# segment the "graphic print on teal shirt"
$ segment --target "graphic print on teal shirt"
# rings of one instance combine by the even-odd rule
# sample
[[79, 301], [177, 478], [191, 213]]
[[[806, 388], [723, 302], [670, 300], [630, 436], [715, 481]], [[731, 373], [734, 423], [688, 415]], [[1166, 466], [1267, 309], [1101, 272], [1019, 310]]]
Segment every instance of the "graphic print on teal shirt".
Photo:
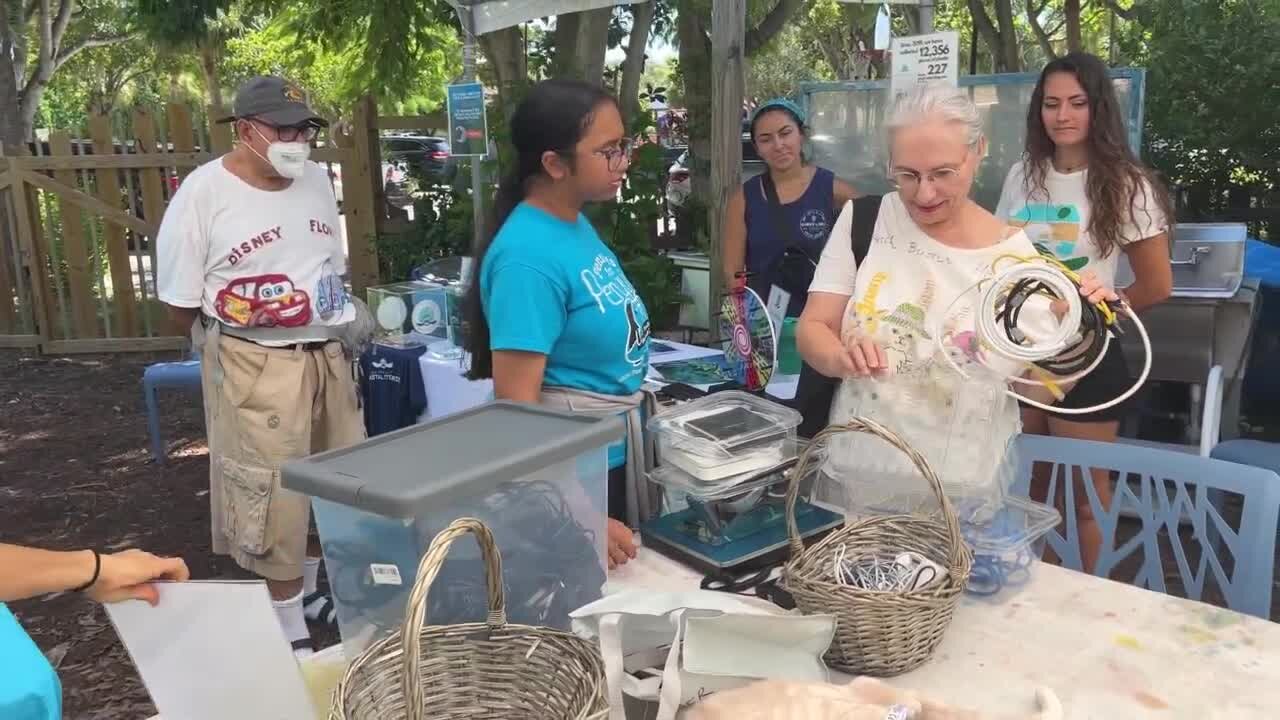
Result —
[[580, 214], [576, 223], [568, 223], [532, 206], [521, 203], [504, 224], [485, 257], [481, 274], [481, 295], [490, 329], [490, 349], [539, 353], [547, 356], [544, 384], [612, 395], [630, 395], [639, 389], [647, 372], [650, 323], [647, 309], [622, 270], [614, 254], [605, 246], [588, 220]]
[[1030, 203], [1010, 216], [1010, 224], [1024, 228], [1038, 251], [1059, 258], [1068, 269], [1078, 271], [1088, 265], [1088, 257], [1075, 255], [1075, 250], [1080, 237], [1081, 216], [1077, 207], [1073, 204]]

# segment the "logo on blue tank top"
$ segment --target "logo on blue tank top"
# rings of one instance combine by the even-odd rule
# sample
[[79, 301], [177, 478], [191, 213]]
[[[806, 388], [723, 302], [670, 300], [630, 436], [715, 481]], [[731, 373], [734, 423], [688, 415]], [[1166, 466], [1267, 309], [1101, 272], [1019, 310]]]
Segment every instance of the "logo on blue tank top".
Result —
[[828, 233], [828, 221], [826, 213], [822, 210], [818, 209], [807, 209], [802, 215], [799, 224], [799, 228], [801, 232], [807, 239], [815, 241], [825, 239]]

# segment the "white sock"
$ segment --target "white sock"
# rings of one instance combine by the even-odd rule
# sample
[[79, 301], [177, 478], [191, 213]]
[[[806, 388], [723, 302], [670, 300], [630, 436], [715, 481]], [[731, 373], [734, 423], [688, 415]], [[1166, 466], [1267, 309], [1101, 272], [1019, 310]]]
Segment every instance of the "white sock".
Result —
[[[303, 612], [302, 601], [303, 595], [301, 591], [297, 596], [283, 601], [273, 601], [273, 606], [286, 636], [286, 640], [292, 643], [299, 640], [309, 640], [311, 636], [306, 624]], [[309, 648], [294, 649], [295, 657], [301, 658], [313, 654], [313, 650]]]
[[304, 581], [303, 592], [304, 596], [313, 594], [317, 589], [318, 574], [321, 561], [321, 558], [308, 556], [305, 560], [304, 565]]

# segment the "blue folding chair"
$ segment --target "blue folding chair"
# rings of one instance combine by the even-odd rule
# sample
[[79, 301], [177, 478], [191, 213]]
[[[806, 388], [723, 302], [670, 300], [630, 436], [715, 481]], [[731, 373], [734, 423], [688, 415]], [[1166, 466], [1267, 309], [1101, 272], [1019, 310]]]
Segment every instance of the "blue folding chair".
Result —
[[150, 440], [151, 452], [156, 463], [162, 465], [166, 464], [167, 458], [160, 421], [158, 401], [158, 392], [160, 388], [185, 387], [193, 387], [198, 391], [201, 386], [201, 361], [197, 358], [185, 361], [153, 363], [145, 368], [142, 381]]
[[[1131, 584], [1167, 594], [1162, 544], [1170, 546], [1187, 598], [1201, 600], [1209, 580], [1217, 586], [1231, 609], [1264, 618], [1269, 618], [1275, 557], [1277, 521], [1280, 514], [1280, 476], [1269, 470], [1158, 448], [1025, 435], [1020, 435], [1015, 446], [1019, 471], [1014, 493], [1027, 494], [1034, 463], [1051, 463], [1049, 498], [1057, 497], [1058, 487], [1064, 488], [1065, 508], [1074, 508], [1077, 488], [1084, 487], [1103, 537], [1103, 549], [1094, 573], [1109, 578], [1120, 564], [1141, 548], [1142, 562]], [[1083, 570], [1075, 513], [1066, 512], [1065, 533], [1057, 529], [1048, 533], [1048, 544], [1069, 569]], [[1091, 478], [1090, 468], [1106, 469], [1118, 478], [1111, 508], [1103, 508], [1092, 481], [1078, 482], [1073, 478]], [[1117, 547], [1117, 531], [1121, 513], [1136, 517], [1142, 525], [1138, 534]], [[1227, 493], [1242, 497], [1238, 531], [1223, 517]], [[1182, 523], [1188, 521], [1199, 549], [1198, 558], [1191, 558], [1179, 532]]]

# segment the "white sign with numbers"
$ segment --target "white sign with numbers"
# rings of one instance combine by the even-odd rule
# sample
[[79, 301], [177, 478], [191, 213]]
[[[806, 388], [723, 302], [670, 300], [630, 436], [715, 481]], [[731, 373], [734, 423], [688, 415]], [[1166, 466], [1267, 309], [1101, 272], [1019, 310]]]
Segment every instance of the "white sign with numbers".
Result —
[[941, 82], [955, 87], [958, 83], [959, 49], [959, 34], [955, 31], [946, 31], [931, 34], [893, 38], [890, 45], [890, 59], [891, 67], [890, 80], [891, 92], [895, 96], [908, 91], [920, 84]]

